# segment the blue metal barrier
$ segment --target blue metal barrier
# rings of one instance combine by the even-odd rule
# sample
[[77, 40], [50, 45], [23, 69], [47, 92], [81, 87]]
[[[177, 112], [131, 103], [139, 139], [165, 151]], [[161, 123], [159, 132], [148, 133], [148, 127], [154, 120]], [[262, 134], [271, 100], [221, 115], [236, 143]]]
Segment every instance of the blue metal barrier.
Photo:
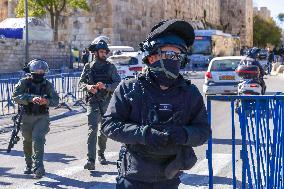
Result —
[[[51, 81], [54, 86], [60, 97], [60, 102], [65, 104], [70, 101], [74, 102], [81, 101], [84, 97], [84, 92], [79, 89], [78, 85], [81, 72], [74, 72], [72, 73], [66, 73], [51, 75], [47, 75], [46, 78], [50, 81]], [[11, 79], [0, 79], [0, 116], [16, 113], [16, 107], [13, 102], [12, 99], [12, 94], [14, 90], [15, 85], [17, 84], [20, 78], [13, 78]]]
[[[241, 133], [242, 145], [241, 144], [242, 174], [242, 188], [245, 189], [247, 188], [252, 189], [254, 188], [259, 189], [284, 188], [284, 95], [267, 95], [265, 96], [208, 96], [207, 100], [208, 118], [211, 125], [211, 100], [218, 100], [227, 101], [231, 102], [232, 134], [232, 186], [235, 189], [237, 180], [236, 175], [236, 160], [235, 125], [235, 112], [238, 115]], [[214, 183], [212, 159], [212, 135], [208, 142], [208, 147], [207, 154], [209, 173], [209, 188], [212, 189]]]
[[24, 76], [25, 74], [25, 72], [23, 71], [17, 71], [19, 72], [5, 73], [0, 73], [0, 79], [5, 79], [16, 78], [20, 78]]

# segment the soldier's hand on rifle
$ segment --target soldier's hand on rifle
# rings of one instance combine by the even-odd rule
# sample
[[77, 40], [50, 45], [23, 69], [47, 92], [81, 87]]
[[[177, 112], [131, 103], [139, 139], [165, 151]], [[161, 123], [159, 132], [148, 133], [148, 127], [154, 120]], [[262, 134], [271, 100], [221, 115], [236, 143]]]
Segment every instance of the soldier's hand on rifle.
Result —
[[46, 98], [40, 97], [39, 104], [41, 105], [45, 105], [49, 102], [48, 101]]
[[97, 89], [95, 85], [87, 85], [87, 90], [93, 94], [96, 94], [97, 93]]
[[40, 97], [33, 97], [32, 101], [34, 104], [45, 105], [49, 102], [48, 101], [46, 98]]
[[96, 85], [96, 87], [98, 90], [105, 89], [106, 89], [106, 85], [104, 83], [100, 82], [99, 81]]
[[37, 104], [41, 103], [40, 102], [40, 97], [33, 97], [32, 102], [32, 103]]

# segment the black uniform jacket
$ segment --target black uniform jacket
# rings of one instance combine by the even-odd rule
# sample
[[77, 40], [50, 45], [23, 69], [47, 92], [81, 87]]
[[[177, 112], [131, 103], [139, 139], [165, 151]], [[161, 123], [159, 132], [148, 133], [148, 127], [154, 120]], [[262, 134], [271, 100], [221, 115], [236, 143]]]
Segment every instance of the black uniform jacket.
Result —
[[[162, 130], [165, 132], [172, 127], [178, 126], [184, 128], [188, 135], [187, 143], [182, 147], [187, 147], [192, 148], [204, 144], [207, 140], [211, 133], [210, 127], [208, 123], [207, 113], [202, 96], [196, 86], [192, 84], [181, 76], [177, 80], [173, 86], [166, 90], [161, 90], [151, 77], [148, 71], [137, 79], [125, 80], [121, 82], [114, 92], [107, 110], [104, 116], [102, 131], [105, 135], [114, 140], [125, 144], [132, 157], [137, 156], [137, 163], [132, 159], [130, 163], [138, 165], [128, 165], [126, 172], [134, 172], [139, 174], [134, 175], [134, 180], [137, 175], [139, 180], [147, 180], [156, 181], [165, 179], [163, 173], [163, 169], [173, 160], [180, 149], [180, 146], [170, 144], [165, 147], [155, 148], [146, 144], [145, 137], [146, 130], [150, 127], [154, 127], [158, 130]], [[165, 125], [160, 125], [156, 126], [151, 124], [150, 112], [156, 104], [156, 107], [170, 107], [173, 114], [178, 113], [179, 122], [169, 122]], [[164, 117], [164, 111], [161, 111], [159, 117]], [[142, 176], [138, 173], [144, 172]], [[145, 170], [150, 168], [152, 170]]]

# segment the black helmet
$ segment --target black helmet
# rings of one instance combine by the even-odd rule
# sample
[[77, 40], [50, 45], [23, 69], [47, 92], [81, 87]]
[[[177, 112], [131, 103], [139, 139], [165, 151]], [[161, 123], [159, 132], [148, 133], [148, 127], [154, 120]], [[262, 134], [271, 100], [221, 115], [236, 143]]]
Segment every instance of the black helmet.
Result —
[[250, 50], [247, 56], [251, 58], [256, 59], [258, 57], [259, 53], [261, 50], [260, 48], [254, 47], [251, 49]]
[[172, 20], [168, 20], [162, 21], [153, 27], [147, 37], [145, 41], [144, 41], [139, 45], [142, 52], [144, 52], [144, 60], [149, 55], [156, 53], [156, 50], [160, 47], [167, 44], [173, 45], [178, 47], [181, 51], [186, 53], [187, 52], [189, 47], [193, 44], [195, 37], [194, 30], [192, 26], [187, 22], [183, 20], [173, 19]]
[[107, 43], [109, 42], [109, 38], [108, 38], [105, 36], [100, 36], [96, 38], [95, 38], [91, 44], [90, 44], [88, 48], [90, 50], [88, 51], [94, 52], [100, 50], [98, 49], [103, 49], [107, 51], [108, 54], [110, 50], [109, 49]]

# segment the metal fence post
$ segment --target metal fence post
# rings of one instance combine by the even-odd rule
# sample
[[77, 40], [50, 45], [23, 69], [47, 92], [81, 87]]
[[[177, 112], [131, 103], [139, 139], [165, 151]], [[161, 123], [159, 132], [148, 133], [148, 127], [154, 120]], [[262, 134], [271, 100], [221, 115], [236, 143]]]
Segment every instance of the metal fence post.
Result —
[[[213, 174], [212, 157], [212, 134], [211, 134], [208, 141], [208, 149], [206, 154], [208, 161], [209, 180], [209, 189], [213, 189]], [[210, 98], [207, 98], [207, 106], [208, 118], [208, 122], [211, 128], [211, 102]]]
[[235, 155], [236, 157], [235, 152], [235, 122], [234, 115], [235, 109], [234, 104], [234, 100], [231, 100], [231, 108], [232, 124], [232, 167], [233, 171], [232, 173], [233, 185], [233, 189], [236, 189], [236, 182], [235, 167]]

